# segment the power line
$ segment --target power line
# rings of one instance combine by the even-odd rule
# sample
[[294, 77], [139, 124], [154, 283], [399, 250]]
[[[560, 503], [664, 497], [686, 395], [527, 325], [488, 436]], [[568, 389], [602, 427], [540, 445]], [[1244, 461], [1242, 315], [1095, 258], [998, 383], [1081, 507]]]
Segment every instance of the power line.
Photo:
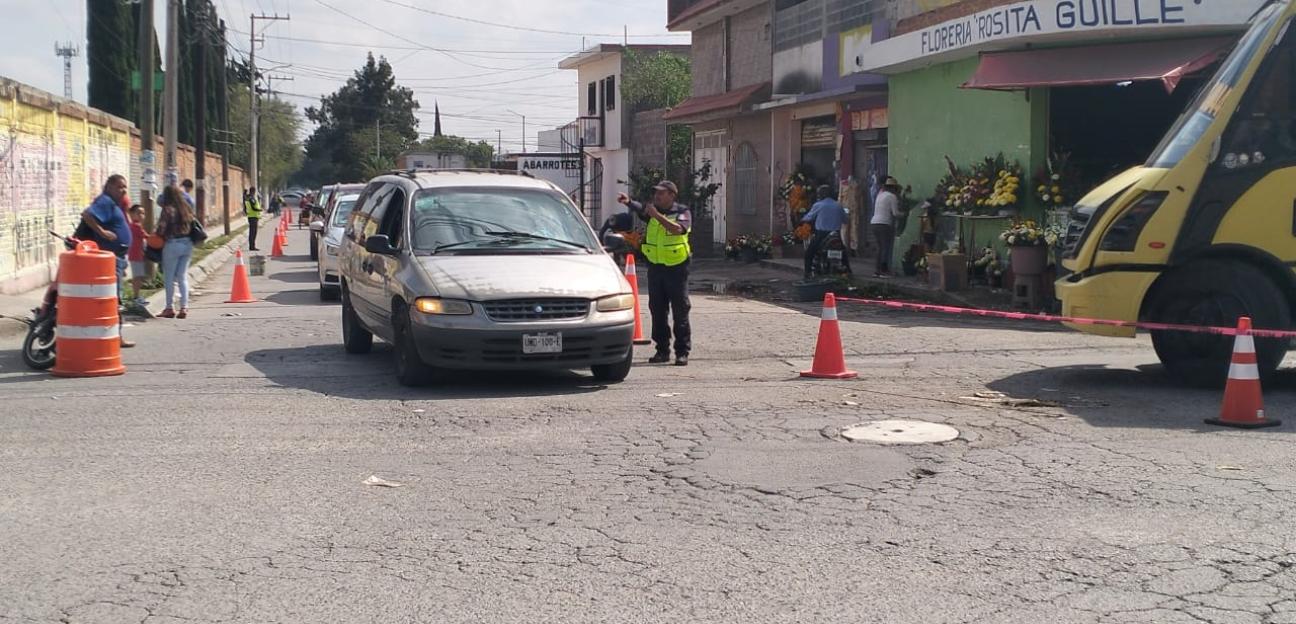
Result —
[[450, 14], [392, 0], [382, 0], [390, 4], [441, 17], [482, 25], [518, 31], [571, 36], [620, 38], [624, 37], [639, 38], [675, 37], [688, 37], [692, 35], [685, 33], [671, 33], [655, 35], [629, 35], [625, 33], [607, 34], [576, 32], [542, 29], [505, 24]]
[[[423, 50], [430, 50], [428, 46], [421, 45], [415, 46], [404, 46], [373, 44], [356, 42], [315, 39], [309, 38], [273, 35], [265, 35], [264, 38], [287, 41], [344, 47], [354, 47], [372, 49], [385, 49], [402, 51]], [[469, 56], [481, 54], [482, 58], [493, 59], [489, 55], [542, 55], [559, 54], [566, 55], [572, 54], [576, 52], [570, 49], [560, 50], [503, 50], [473, 49], [433, 48], [438, 51]], [[229, 29], [233, 32], [238, 32], [237, 30]]]

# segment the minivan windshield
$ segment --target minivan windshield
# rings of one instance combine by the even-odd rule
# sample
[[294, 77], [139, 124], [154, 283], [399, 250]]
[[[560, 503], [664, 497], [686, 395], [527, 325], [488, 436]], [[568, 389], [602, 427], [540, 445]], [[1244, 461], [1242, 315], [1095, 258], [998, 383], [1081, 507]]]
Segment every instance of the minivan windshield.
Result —
[[424, 189], [415, 195], [411, 219], [414, 251], [432, 253], [453, 248], [457, 251], [508, 248], [513, 249], [575, 252], [599, 250], [593, 234], [579, 212], [563, 194], [548, 190], [527, 188], [475, 187]]
[[1288, 3], [1276, 2], [1262, 10], [1255, 18], [1250, 28], [1210, 81], [1204, 85], [1192, 103], [1171, 129], [1149, 161], [1148, 166], [1155, 168], [1170, 168], [1178, 165], [1182, 160], [1198, 143], [1218, 116], [1222, 103], [1236, 88], [1246, 70], [1261, 52], [1261, 44], [1276, 26]]

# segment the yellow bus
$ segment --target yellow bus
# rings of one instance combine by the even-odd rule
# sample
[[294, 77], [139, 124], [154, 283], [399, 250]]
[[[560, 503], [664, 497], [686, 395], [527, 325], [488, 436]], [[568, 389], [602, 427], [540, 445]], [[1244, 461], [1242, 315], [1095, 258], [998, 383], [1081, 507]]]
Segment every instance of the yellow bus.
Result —
[[[1056, 283], [1056, 291], [1067, 316], [1133, 321], [1138, 320], [1209, 326], [1233, 326], [1240, 316], [1250, 316], [1258, 328], [1290, 329], [1296, 307], [1296, 35], [1291, 28], [1296, 9], [1291, 0], [1274, 0], [1255, 13], [1249, 29], [1171, 129], [1145, 165], [1124, 172], [1085, 196], [1071, 213], [1061, 263], [1070, 273]], [[1168, 372], [1193, 385], [1219, 385], [1225, 380], [1231, 351], [1230, 337], [1180, 332], [1153, 331], [1154, 349]], [[1258, 339], [1257, 354], [1262, 376], [1271, 375], [1289, 348], [1286, 340]], [[1094, 334], [1133, 337], [1132, 328], [1078, 325], [1073, 328]]]

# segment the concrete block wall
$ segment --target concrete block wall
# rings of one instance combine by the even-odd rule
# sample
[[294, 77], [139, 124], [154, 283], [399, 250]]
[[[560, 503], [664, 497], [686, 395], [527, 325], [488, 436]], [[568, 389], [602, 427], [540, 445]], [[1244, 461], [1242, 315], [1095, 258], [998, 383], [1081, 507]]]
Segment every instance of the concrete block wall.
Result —
[[[104, 181], [114, 173], [125, 174], [132, 183], [131, 198], [139, 197], [140, 145], [138, 133], [130, 122], [11, 80], [0, 78], [0, 294], [13, 294], [41, 287], [55, 277], [57, 258], [63, 247], [48, 231], [70, 234], [78, 224], [81, 211], [100, 193]], [[220, 207], [220, 157], [212, 154], [207, 163], [209, 189], [215, 189], [213, 206]], [[231, 212], [237, 218], [243, 185], [242, 171], [231, 168]], [[181, 171], [184, 177], [193, 177], [194, 149], [185, 147], [180, 150]], [[208, 223], [220, 223], [218, 208], [208, 211]]]
[[[772, 74], [772, 55], [769, 4], [747, 10], [732, 17], [728, 34], [731, 57], [729, 61], [729, 89], [770, 81]], [[693, 31], [691, 54], [693, 81], [693, 96], [713, 95], [725, 92], [725, 31], [723, 19]]]
[[663, 116], [667, 109], [660, 109], [637, 113], [632, 121], [631, 152], [630, 168], [634, 170], [647, 166], [656, 167], [664, 170], [667, 162], [667, 127]]

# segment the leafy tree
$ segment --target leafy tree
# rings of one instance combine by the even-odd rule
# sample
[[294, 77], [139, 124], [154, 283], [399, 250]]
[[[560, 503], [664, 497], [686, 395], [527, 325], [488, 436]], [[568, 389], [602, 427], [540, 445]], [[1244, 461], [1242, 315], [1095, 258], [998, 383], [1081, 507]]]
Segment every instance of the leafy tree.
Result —
[[[259, 155], [261, 183], [267, 188], [278, 188], [286, 185], [290, 177], [301, 168], [304, 156], [298, 136], [303, 122], [294, 105], [276, 98], [262, 98], [261, 103]], [[230, 147], [230, 163], [250, 172], [250, 144], [248, 140], [250, 129], [250, 115], [247, 84], [235, 83], [229, 85], [229, 112], [233, 143]]]
[[631, 49], [626, 51], [621, 93], [624, 104], [631, 113], [649, 110], [672, 107], [689, 97], [692, 87], [690, 57], [663, 51], [650, 54], [639, 53]]
[[307, 180], [304, 175], [294, 178], [304, 184], [314, 184], [365, 179], [367, 159], [397, 154], [407, 149], [418, 141], [416, 110], [420, 107], [411, 89], [397, 86], [393, 70], [385, 58], [375, 59], [371, 52], [365, 64], [340, 89], [321, 99], [320, 104], [306, 109], [306, 118], [318, 125], [306, 144], [306, 171], [316, 177]]
[[442, 135], [428, 138], [411, 148], [420, 151], [454, 153], [466, 155], [469, 167], [482, 168], [490, 168], [493, 159], [494, 149], [490, 144], [483, 141], [471, 142], [461, 137], [450, 135]]
[[88, 61], [88, 105], [128, 120], [135, 120], [137, 100], [130, 81], [131, 73], [137, 69], [138, 58], [136, 45], [138, 30], [131, 5], [118, 2], [105, 2], [94, 0], [87, 0], [87, 41], [86, 54]]

